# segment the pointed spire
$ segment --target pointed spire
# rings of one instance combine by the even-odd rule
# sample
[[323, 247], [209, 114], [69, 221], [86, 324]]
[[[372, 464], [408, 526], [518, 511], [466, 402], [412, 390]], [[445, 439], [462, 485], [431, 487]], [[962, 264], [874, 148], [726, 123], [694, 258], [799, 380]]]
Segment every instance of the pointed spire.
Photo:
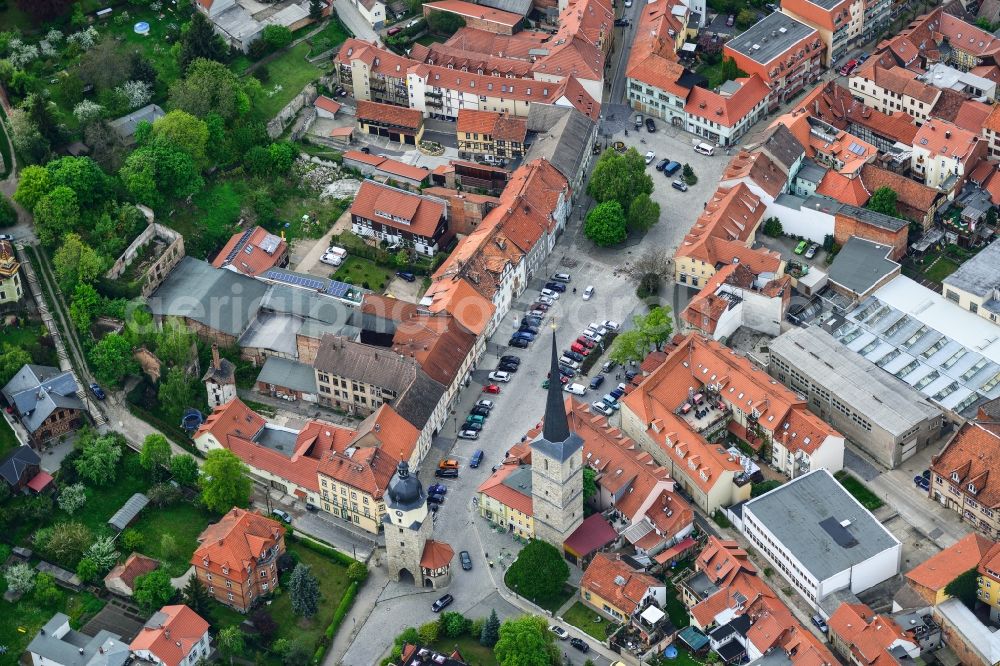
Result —
[[544, 420], [543, 435], [544, 439], [550, 442], [557, 443], [566, 441], [569, 437], [570, 433], [562, 392], [561, 374], [559, 370], [555, 329], [553, 326], [552, 337], [551, 368], [550, 367], [549, 384]]

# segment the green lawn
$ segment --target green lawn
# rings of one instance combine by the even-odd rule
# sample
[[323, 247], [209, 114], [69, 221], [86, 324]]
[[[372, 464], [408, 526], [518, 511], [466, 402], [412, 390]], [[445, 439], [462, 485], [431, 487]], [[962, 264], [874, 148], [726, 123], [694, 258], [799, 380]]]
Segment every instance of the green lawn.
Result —
[[379, 266], [372, 261], [361, 257], [349, 256], [334, 274], [333, 279], [371, 289], [377, 292], [382, 292], [393, 275], [388, 270]]
[[[190, 566], [190, 558], [197, 546], [197, 537], [209, 524], [218, 518], [201, 507], [189, 502], [182, 502], [174, 506], [159, 508], [148, 506], [132, 527], [143, 534], [144, 540], [141, 553], [164, 562], [168, 571], [172, 577], [181, 576]], [[173, 536], [175, 544], [174, 553], [164, 553], [161, 546], [161, 536], [168, 533]]]
[[[324, 28], [320, 32], [309, 39], [310, 49], [307, 57], [315, 57], [328, 50], [344, 42], [348, 38], [348, 34], [337, 20], [330, 20]], [[311, 29], [314, 26], [307, 26]]]
[[439, 640], [430, 646], [435, 650], [444, 653], [450, 654], [452, 650], [458, 649], [468, 666], [497, 666], [498, 663], [491, 649], [480, 645], [477, 639], [466, 636], [457, 639], [445, 638]]
[[582, 603], [582, 601], [578, 601], [563, 614], [564, 621], [580, 629], [596, 639], [602, 642], [606, 640], [608, 627], [612, 627], [616, 626], [605, 618]]
[[686, 627], [690, 624], [690, 616], [687, 608], [681, 600], [675, 588], [669, 582], [667, 583], [666, 610], [672, 624], [679, 629]]
[[924, 270], [924, 276], [928, 279], [938, 283], [942, 283], [944, 279], [954, 272], [959, 268], [959, 264], [941, 255], [933, 264]]
[[0, 418], [0, 459], [3, 459], [11, 451], [20, 445], [11, 427], [4, 418]]
[[[162, 13], [154, 12], [148, 8], [130, 4], [127, 8], [130, 18], [122, 25], [117, 25], [112, 21], [107, 23], [107, 27], [110, 32], [130, 46], [137, 46], [153, 63], [162, 82], [168, 86], [180, 75], [176, 59], [171, 55], [168, 24], [173, 23], [180, 25], [182, 21], [173, 10], [171, 3], [164, 3]], [[134, 25], [140, 21], [146, 21], [150, 27], [149, 34], [144, 36], [134, 32]], [[160, 13], [165, 14], [163, 19], [159, 18]], [[119, 14], [121, 9], [114, 12]]]
[[256, 104], [255, 113], [262, 120], [270, 120], [303, 89], [305, 85], [321, 76], [324, 70], [304, 60], [310, 49], [309, 43], [302, 42], [266, 65], [270, 74], [268, 82], [263, 86], [264, 90]]
[[[57, 612], [65, 612], [71, 619], [71, 626], [77, 629], [103, 608], [104, 602], [87, 592], [71, 594], [64, 591], [61, 602], [52, 606], [41, 606], [29, 596], [22, 598], [17, 604], [11, 604], [0, 598], [0, 645], [7, 647], [7, 654], [0, 657], [0, 664], [16, 664], [18, 659], [41, 628]], [[0, 589], [6, 590], [6, 582], [0, 579]]]
[[208, 186], [193, 197], [190, 206], [179, 201], [175, 213], [166, 220], [166, 224], [182, 234], [185, 238], [185, 249], [187, 254], [196, 258], [206, 259], [220, 249], [236, 229], [246, 185], [242, 182], [220, 181]]
[[[284, 233], [289, 242], [301, 238], [320, 238], [327, 232], [350, 204], [351, 200], [320, 199], [313, 193], [299, 193], [296, 189], [278, 209], [277, 216], [279, 220], [286, 220], [290, 225], [286, 228], [279, 224], [265, 225], [273, 233]], [[303, 220], [304, 215], [310, 216], [308, 221]]]
[[834, 475], [844, 488], [858, 500], [868, 510], [873, 511], [883, 506], [882, 500], [863, 483], [845, 470], [841, 470]]
[[[704, 76], [708, 79], [708, 88], [713, 89], [725, 83], [728, 79], [722, 69], [722, 60], [713, 65], [706, 64], [702, 64], [696, 68], [696, 71]], [[738, 70], [737, 77], [743, 77], [748, 75], [745, 72]]]
[[[124, 457], [120, 464], [118, 478], [112, 485], [102, 488], [87, 488], [87, 502], [84, 507], [71, 516], [57, 509], [53, 517], [58, 521], [66, 521], [71, 520], [83, 523], [95, 533], [102, 532], [109, 529], [107, 522], [125, 503], [132, 495], [138, 492], [145, 492], [149, 486], [149, 481], [141, 474], [129, 474], [124, 471]], [[144, 513], [152, 508], [147, 506]]]
[[[348, 585], [345, 567], [303, 546], [296, 544], [288, 544], [288, 552], [298, 556], [299, 561], [310, 566], [313, 574], [318, 578], [322, 596], [318, 614], [310, 620], [300, 619], [292, 613], [290, 596], [285, 589], [269, 606], [268, 610], [279, 625], [276, 638], [287, 638], [291, 640], [301, 637], [314, 647], [333, 618], [334, 613]], [[350, 625], [350, 621], [341, 626], [346, 630]]]
[[6, 344], [26, 350], [35, 364], [44, 365], [58, 366], [58, 357], [52, 344], [43, 344], [43, 338], [47, 332], [42, 324], [29, 323], [22, 326], [4, 327], [0, 332], [0, 346]]

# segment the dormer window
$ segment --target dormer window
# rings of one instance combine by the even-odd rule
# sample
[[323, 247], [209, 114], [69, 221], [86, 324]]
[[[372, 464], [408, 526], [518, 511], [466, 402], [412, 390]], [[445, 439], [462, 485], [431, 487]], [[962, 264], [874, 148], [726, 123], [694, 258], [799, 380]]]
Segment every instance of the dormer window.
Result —
[[957, 472], [952, 472], [951, 477], [952, 481], [959, 482], [960, 480], [959, 476]]
[[967, 488], [970, 493], [975, 494], [976, 492], [976, 488], [974, 484], [971, 483], [967, 485]]
[[224, 575], [228, 575], [229, 574], [229, 570], [228, 567], [223, 567], [222, 572]]

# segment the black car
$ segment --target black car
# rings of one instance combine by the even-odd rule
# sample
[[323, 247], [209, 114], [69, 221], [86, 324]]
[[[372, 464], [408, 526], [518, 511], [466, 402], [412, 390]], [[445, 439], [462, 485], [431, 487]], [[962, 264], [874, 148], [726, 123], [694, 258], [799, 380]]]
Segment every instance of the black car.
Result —
[[657, 163], [655, 167], [657, 171], [663, 171], [666, 166], [670, 163], [670, 158], [664, 158]]
[[478, 468], [483, 460], [484, 454], [483, 450], [476, 450], [473, 454], [470, 460], [470, 468]]
[[436, 469], [435, 472], [435, 478], [456, 478], [460, 475], [457, 469]]
[[500, 362], [503, 363], [518, 365], [520, 364], [521, 360], [518, 356], [510, 355], [504, 355], [500, 357]]
[[508, 346], [519, 348], [526, 348], [529, 346], [529, 342], [521, 338], [512, 337], [508, 342]]
[[395, 275], [408, 282], [413, 282], [417, 279], [414, 273], [406, 271], [396, 271]]
[[575, 370], [567, 366], [560, 364], [559, 369], [560, 374], [566, 377], [570, 378], [574, 378], [577, 374]]
[[563, 351], [563, 356], [567, 357], [577, 362], [582, 363], [585, 357], [577, 352], [570, 350]]
[[90, 383], [89, 387], [94, 396], [99, 400], [104, 400], [107, 396], [100, 386], [96, 383]]
[[534, 315], [526, 315], [522, 317], [521, 323], [535, 326], [539, 326], [542, 322], [542, 318], [538, 316]]
[[614, 25], [618, 27], [624, 27], [630, 25], [630, 20], [626, 18], [622, 18], [614, 20]]
[[432, 494], [427, 497], [427, 502], [431, 504], [443, 504], [445, 500], [443, 495]]
[[462, 429], [477, 432], [481, 432], [483, 428], [483, 424], [474, 421], [464, 423]]
[[454, 597], [450, 594], [446, 594], [432, 604], [432, 612], [439, 612], [448, 606], [454, 601]]
[[625, 374], [626, 379], [630, 381], [639, 374], [639, 371], [635, 370], [628, 370]]
[[500, 363], [497, 368], [498, 370], [503, 371], [510, 373], [517, 372], [519, 366], [514, 364], [504, 363]]
[[472, 561], [470, 555], [467, 551], [464, 550], [460, 552], [460, 559], [462, 568], [467, 571], [472, 569]]
[[545, 288], [557, 292], [562, 293], [566, 291], [566, 287], [563, 283], [555, 282], [545, 282]]
[[596, 389], [600, 387], [603, 383], [605, 379], [604, 375], [598, 374], [590, 380], [590, 384], [589, 385], [591, 389]]
[[656, 131], [656, 127], [655, 123], [652, 118], [647, 117], [645, 120], [645, 124], [648, 132], [652, 133]]
[[524, 323], [519, 327], [518, 332], [527, 332], [536, 335], [539, 333], [539, 327], [530, 324]]
[[486, 417], [490, 416], [490, 409], [480, 406], [475, 406], [470, 412], [470, 414], [475, 415]]
[[434, 494], [445, 495], [447, 492], [447, 486], [440, 484], [435, 483], [431, 485], [426, 489], [429, 494]]
[[569, 642], [571, 646], [579, 650], [584, 653], [589, 652], [590, 648], [588, 644], [583, 640], [576, 637], [572, 637]]

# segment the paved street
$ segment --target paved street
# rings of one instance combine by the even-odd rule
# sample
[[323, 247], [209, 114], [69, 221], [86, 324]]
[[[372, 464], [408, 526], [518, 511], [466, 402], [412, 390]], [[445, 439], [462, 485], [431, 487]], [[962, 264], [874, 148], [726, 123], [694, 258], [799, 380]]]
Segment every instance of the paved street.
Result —
[[371, 26], [364, 18], [351, 0], [335, 0], [334, 7], [338, 17], [345, 26], [350, 30], [353, 35], [359, 39], [371, 42], [382, 43]]

